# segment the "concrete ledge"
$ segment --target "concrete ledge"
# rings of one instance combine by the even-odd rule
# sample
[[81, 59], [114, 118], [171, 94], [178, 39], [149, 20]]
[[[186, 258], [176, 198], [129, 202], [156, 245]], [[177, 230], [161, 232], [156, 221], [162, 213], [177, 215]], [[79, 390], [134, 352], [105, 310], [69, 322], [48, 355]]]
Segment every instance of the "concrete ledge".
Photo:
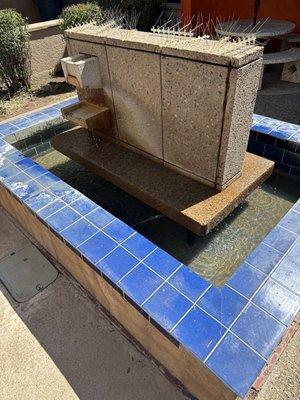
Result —
[[54, 19], [56, 20], [52, 20], [30, 24], [29, 25], [28, 29], [30, 33], [37, 31], [39, 31], [54, 27], [58, 27], [60, 24], [62, 20], [63, 19]]

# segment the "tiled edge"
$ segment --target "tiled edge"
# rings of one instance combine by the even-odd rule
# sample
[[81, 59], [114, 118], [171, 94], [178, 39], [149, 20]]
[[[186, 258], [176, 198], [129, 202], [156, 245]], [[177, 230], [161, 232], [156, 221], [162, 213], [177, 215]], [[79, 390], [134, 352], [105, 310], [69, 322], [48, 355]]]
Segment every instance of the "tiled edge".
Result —
[[300, 125], [293, 124], [262, 116], [257, 114], [253, 114], [253, 123], [248, 145], [248, 151], [275, 161], [275, 168], [283, 173], [297, 177], [300, 177]]
[[28, 113], [0, 122], [0, 138], [5, 138], [6, 142], [13, 143], [27, 138], [36, 132], [50, 127], [64, 121], [61, 114], [61, 108], [72, 104], [79, 100], [76, 95], [63, 101], [47, 106], [38, 109], [33, 112]]
[[300, 200], [295, 205], [238, 269], [222, 288], [215, 287], [118, 219], [7, 143], [0, 138], [0, 181], [16, 199], [24, 204], [51, 230], [108, 282], [146, 318], [177, 346], [181, 345], [193, 354], [238, 395], [244, 396], [252, 385], [299, 309], [299, 280], [300, 226]]

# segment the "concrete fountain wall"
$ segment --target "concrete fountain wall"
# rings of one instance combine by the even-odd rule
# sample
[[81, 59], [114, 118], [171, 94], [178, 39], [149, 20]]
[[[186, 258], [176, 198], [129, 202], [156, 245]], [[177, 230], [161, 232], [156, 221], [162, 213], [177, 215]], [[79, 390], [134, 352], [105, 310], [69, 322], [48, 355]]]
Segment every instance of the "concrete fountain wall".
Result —
[[252, 46], [246, 46], [239, 48], [234, 44], [228, 43], [222, 47], [209, 40], [194, 39], [184, 40], [169, 40], [156, 34], [134, 31], [111, 30], [103, 32], [97, 27], [81, 27], [72, 29], [66, 32], [67, 44], [70, 56], [81, 53], [98, 57], [103, 87], [100, 91], [79, 90], [79, 97], [97, 97], [110, 109], [112, 118], [111, 136], [120, 143], [142, 153], [163, 164], [219, 190], [223, 189], [240, 176], [244, 161], [262, 63], [261, 59], [262, 49]]

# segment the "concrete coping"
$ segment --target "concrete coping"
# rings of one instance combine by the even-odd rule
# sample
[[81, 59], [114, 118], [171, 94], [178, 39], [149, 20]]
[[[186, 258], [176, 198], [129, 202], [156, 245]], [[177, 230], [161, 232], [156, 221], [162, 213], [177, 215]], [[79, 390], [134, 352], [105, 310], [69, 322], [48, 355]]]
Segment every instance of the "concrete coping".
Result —
[[31, 33], [37, 31], [44, 30], [53, 27], [59, 26], [62, 20], [63, 19], [54, 19], [56, 20], [52, 20], [41, 22], [30, 24], [29, 23], [28, 30]]
[[107, 30], [102, 30], [99, 26], [88, 24], [88, 25], [72, 28], [65, 31], [65, 36], [72, 39], [122, 47], [132, 49], [158, 53], [171, 56], [179, 57], [221, 65], [229, 65], [237, 68], [262, 57], [263, 51], [263, 47], [245, 44], [220, 41], [198, 38], [187, 38], [183, 37], [179, 40], [173, 36], [162, 35], [134, 30], [125, 30], [116, 28]]

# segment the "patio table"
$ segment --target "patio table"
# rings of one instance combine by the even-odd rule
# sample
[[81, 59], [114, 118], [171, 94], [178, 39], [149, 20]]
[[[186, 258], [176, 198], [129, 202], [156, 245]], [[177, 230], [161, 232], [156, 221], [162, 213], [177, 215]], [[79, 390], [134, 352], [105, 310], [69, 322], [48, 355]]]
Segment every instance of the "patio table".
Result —
[[246, 36], [252, 33], [258, 38], [267, 38], [276, 37], [287, 34], [291, 32], [295, 29], [295, 24], [292, 22], [284, 20], [268, 19], [258, 19], [256, 25], [253, 25], [253, 19], [243, 19], [241, 20], [232, 21], [224, 22], [220, 22], [215, 28], [217, 33], [223, 36], [232, 36], [239, 37]]

